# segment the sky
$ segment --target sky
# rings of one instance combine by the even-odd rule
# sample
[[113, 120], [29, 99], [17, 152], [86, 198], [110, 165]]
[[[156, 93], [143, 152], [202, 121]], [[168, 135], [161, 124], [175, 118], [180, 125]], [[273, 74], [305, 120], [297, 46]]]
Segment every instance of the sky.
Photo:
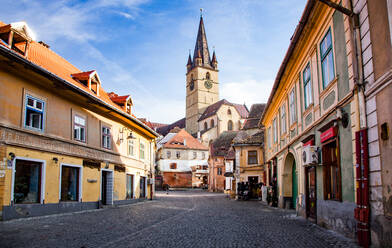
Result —
[[251, 104], [267, 102], [275, 77], [288, 47], [292, 35], [305, 7], [306, 0], [101, 0], [82, 1], [70, 0], [47, 1], [25, 0], [0, 0], [2, 8], [0, 20], [6, 23], [25, 21], [34, 32], [38, 41], [44, 41], [56, 52], [83, 71], [97, 69], [103, 88], [108, 92], [113, 91], [120, 95], [131, 95], [134, 105], [132, 111], [138, 117], [143, 117], [153, 122], [170, 123], [185, 117], [186, 64], [190, 48], [193, 55], [200, 15], [200, 8], [203, 8], [203, 16], [210, 53], [215, 49], [218, 61], [220, 92], [220, 98], [236, 103], [244, 103], [250, 108]]

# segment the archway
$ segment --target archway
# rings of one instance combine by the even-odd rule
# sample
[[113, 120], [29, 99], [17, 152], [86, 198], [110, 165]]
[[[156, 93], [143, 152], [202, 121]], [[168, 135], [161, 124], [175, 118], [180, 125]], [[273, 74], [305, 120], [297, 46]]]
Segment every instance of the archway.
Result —
[[292, 153], [288, 153], [285, 160], [284, 167], [283, 180], [283, 184], [284, 202], [285, 206], [288, 206], [288, 204], [293, 208], [295, 209], [297, 204], [298, 190], [298, 178], [296, 164], [295, 158], [293, 154]]

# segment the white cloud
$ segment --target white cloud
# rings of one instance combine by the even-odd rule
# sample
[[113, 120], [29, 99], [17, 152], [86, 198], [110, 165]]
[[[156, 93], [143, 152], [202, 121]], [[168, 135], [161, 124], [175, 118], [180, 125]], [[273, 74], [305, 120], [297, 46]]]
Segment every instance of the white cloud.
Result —
[[221, 92], [220, 96], [231, 102], [241, 104], [245, 103], [249, 107], [255, 103], [267, 103], [269, 95], [273, 84], [272, 80], [259, 81], [253, 80], [246, 80], [248, 81], [237, 82], [233, 82], [221, 84]]
[[131, 20], [135, 19], [135, 17], [128, 13], [119, 11], [118, 13], [117, 11], [118, 14], [126, 18], [127, 19], [133, 19]]

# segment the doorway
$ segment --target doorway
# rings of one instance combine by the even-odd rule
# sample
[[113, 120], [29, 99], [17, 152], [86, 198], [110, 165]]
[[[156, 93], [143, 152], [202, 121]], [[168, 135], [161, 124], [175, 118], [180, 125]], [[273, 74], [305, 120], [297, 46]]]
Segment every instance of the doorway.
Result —
[[113, 203], [113, 172], [111, 171], [106, 170], [102, 170], [101, 181], [101, 203], [105, 205], [112, 205]]
[[259, 177], [257, 176], [248, 176], [249, 189], [250, 197], [251, 198], [258, 198], [257, 190], [258, 188]]
[[311, 166], [306, 168], [306, 211], [307, 219], [308, 217], [311, 221], [316, 222], [317, 210], [316, 206], [317, 202], [316, 187], [316, 170], [315, 166]]
[[296, 168], [296, 163], [294, 159], [292, 167], [292, 205], [295, 210], [297, 205], [298, 189], [298, 178]]
[[146, 177], [142, 177], [141, 175], [140, 180], [140, 198], [145, 198], [146, 196]]

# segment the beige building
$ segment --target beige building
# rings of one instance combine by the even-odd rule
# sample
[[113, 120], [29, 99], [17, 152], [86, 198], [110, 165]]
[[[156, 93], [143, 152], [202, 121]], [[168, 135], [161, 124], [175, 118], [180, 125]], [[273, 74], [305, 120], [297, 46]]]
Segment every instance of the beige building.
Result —
[[132, 115], [132, 101], [129, 95], [122, 96], [104, 91], [98, 73], [94, 70], [83, 72], [50, 49], [48, 45], [34, 41], [29, 35], [29, 28], [25, 23], [5, 24], [0, 21], [0, 106], [0, 204], [3, 219], [17, 218], [97, 208], [101, 205], [123, 204], [130, 203], [137, 198], [152, 197], [153, 183], [155, 139], [159, 135]]

